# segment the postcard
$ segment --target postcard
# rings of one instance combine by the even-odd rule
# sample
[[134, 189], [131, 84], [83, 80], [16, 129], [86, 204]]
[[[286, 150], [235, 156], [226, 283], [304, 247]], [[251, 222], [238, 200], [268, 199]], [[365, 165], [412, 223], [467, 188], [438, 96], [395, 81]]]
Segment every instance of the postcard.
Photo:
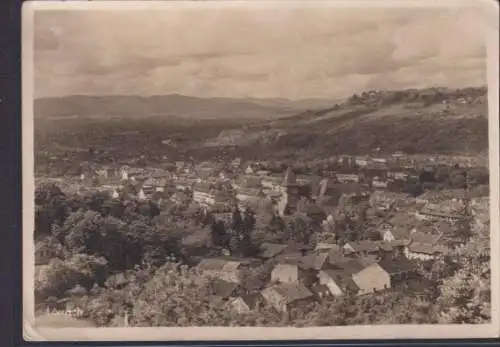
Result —
[[26, 341], [92, 341], [311, 340], [499, 337], [499, 228], [498, 7], [490, 1], [256, 1], [39, 1], [23, 3], [23, 330]]

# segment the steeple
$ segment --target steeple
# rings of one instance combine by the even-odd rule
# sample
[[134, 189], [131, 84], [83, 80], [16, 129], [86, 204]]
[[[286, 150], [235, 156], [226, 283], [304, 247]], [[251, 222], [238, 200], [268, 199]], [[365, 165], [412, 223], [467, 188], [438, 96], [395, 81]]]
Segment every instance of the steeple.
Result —
[[288, 186], [295, 185], [296, 183], [296, 177], [291, 167], [289, 166], [285, 174], [284, 180], [283, 182], [283, 186]]
[[329, 181], [328, 178], [326, 178], [322, 180], [321, 179], [319, 192], [318, 194], [318, 198], [321, 198], [325, 196], [328, 190]]

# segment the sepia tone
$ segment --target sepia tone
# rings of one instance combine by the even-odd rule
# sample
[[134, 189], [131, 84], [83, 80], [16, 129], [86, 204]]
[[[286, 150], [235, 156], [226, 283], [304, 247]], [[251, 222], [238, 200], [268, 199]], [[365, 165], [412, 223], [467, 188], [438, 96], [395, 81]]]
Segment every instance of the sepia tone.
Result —
[[491, 134], [488, 103], [487, 48], [482, 17], [473, 7], [441, 8], [367, 8], [279, 4], [275, 6], [221, 7], [186, 6], [142, 7], [135, 10], [47, 9], [35, 11], [33, 18], [32, 106], [33, 110], [34, 212], [33, 281], [35, 323], [40, 328], [241, 327], [328, 327], [402, 325], [492, 324], [493, 320], [490, 216], [491, 194]]

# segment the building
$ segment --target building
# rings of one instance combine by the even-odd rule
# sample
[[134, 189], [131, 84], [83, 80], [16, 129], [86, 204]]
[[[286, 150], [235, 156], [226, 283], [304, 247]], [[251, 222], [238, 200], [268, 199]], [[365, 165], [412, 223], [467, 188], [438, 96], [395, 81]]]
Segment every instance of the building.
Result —
[[360, 167], [366, 167], [371, 161], [369, 157], [365, 156], [358, 156], [357, 158], [356, 156], [354, 160], [356, 165]]
[[379, 190], [372, 193], [369, 201], [372, 208], [378, 209], [384, 211], [388, 210], [392, 207], [402, 207], [410, 205], [416, 201], [409, 194], [391, 192]]
[[256, 175], [242, 175], [244, 176], [240, 177], [232, 182], [232, 187], [235, 189], [246, 188], [257, 189], [261, 188], [261, 177], [260, 177]]
[[326, 285], [316, 284], [312, 286], [311, 285], [311, 290], [316, 297], [320, 300], [325, 299], [332, 296], [331, 292], [330, 292], [328, 287]]
[[408, 174], [402, 171], [397, 171], [393, 170], [387, 172], [387, 177], [392, 180], [397, 180], [406, 181], [408, 178]]
[[248, 165], [244, 171], [244, 172], [246, 175], [250, 175], [255, 174], [255, 167], [254, 169], [253, 165]]
[[433, 260], [438, 258], [449, 251], [449, 248], [443, 245], [418, 242], [412, 242], [408, 245], [407, 245], [404, 251], [405, 256], [409, 259], [415, 259], [423, 261]]
[[420, 204], [441, 204], [442, 202], [449, 201], [463, 202], [463, 201], [467, 195], [467, 191], [464, 189], [450, 189], [452, 190], [429, 191], [424, 193], [420, 195], [416, 198], [416, 202]]
[[457, 222], [465, 218], [465, 212], [463, 209], [463, 205], [454, 204], [455, 206], [446, 205], [442, 204], [435, 204], [429, 203], [424, 206], [420, 210], [415, 212], [415, 214], [419, 219], [433, 221], [438, 221]]
[[293, 283], [284, 283], [272, 286], [267, 288], [262, 291], [262, 297], [279, 312], [285, 313], [289, 312], [291, 308], [302, 303], [311, 301], [315, 299], [314, 294], [298, 281]]
[[238, 188], [236, 191], [236, 198], [239, 202], [243, 202], [262, 197], [263, 195], [260, 189], [256, 188]]
[[215, 204], [216, 200], [217, 193], [213, 185], [209, 184], [198, 184], [193, 187], [193, 201], [194, 201], [203, 206], [209, 206]]
[[375, 262], [352, 275], [352, 279], [359, 289], [358, 295], [362, 295], [384, 290], [391, 288], [391, 277], [379, 264]]
[[234, 296], [237, 291], [239, 287], [239, 284], [234, 282], [229, 282], [221, 279], [215, 278], [210, 284], [210, 289], [212, 290], [211, 294], [217, 299], [215, 300], [223, 301], [227, 301], [230, 297]]
[[231, 309], [240, 314], [251, 312], [257, 308], [263, 299], [259, 292], [259, 294], [244, 295], [236, 297], [228, 302]]
[[407, 227], [404, 227], [398, 226], [396, 227], [384, 228], [380, 229], [382, 239], [384, 242], [405, 241], [409, 242], [411, 238], [411, 229]]
[[343, 248], [344, 250], [344, 254], [349, 255], [349, 254], [354, 255], [363, 255], [378, 254], [380, 249], [378, 244], [374, 242], [366, 240], [360, 240], [362, 241], [353, 242], [349, 242], [345, 244]]
[[319, 280], [319, 284], [327, 287], [330, 295], [335, 296], [339, 296], [353, 294], [357, 293], [359, 289], [348, 273], [341, 269], [335, 268], [337, 269], [328, 269], [320, 271], [318, 275]]
[[38, 241], [35, 245], [35, 264], [36, 266], [43, 265], [47, 265], [53, 258], [58, 257], [58, 253], [53, 249], [52, 249], [47, 245], [43, 243], [39, 242]]
[[316, 244], [315, 251], [319, 253], [326, 252], [328, 252], [332, 250], [336, 250], [340, 251], [341, 247], [337, 244], [333, 243], [319, 242]]
[[280, 193], [282, 189], [283, 177], [269, 176], [265, 176], [267, 177], [262, 177], [260, 181], [264, 192], [267, 194], [270, 192], [275, 192]]
[[389, 274], [391, 282], [393, 285], [411, 278], [416, 272], [416, 264], [404, 256], [393, 257], [391, 256], [387, 256], [380, 260], [377, 264]]
[[271, 273], [271, 282], [276, 283], [291, 283], [299, 281], [301, 269], [299, 269], [298, 265], [294, 264], [285, 264], [277, 264], [274, 268]]
[[239, 277], [241, 269], [246, 265], [239, 261], [235, 261], [217, 258], [210, 258], [208, 259], [203, 259], [196, 267], [198, 271], [204, 275], [226, 281], [230, 283], [240, 283], [240, 277]]
[[289, 246], [285, 244], [266, 243], [262, 243], [260, 247], [261, 249], [260, 254], [259, 252], [259, 257], [265, 259], [269, 259], [274, 258], [279, 255], [284, 253], [285, 251]]
[[335, 176], [336, 180], [340, 183], [351, 183], [349, 182], [359, 183], [360, 179], [359, 175], [354, 173], [348, 174], [337, 173]]
[[329, 255], [327, 250], [322, 252], [312, 253], [305, 255], [300, 259], [298, 264], [301, 269], [315, 271], [319, 271], [329, 266]]
[[388, 187], [388, 182], [385, 180], [384, 180], [377, 176], [373, 178], [371, 183], [372, 187], [377, 189], [386, 188]]
[[282, 195], [278, 204], [278, 211], [281, 216], [285, 215], [289, 215], [293, 213], [297, 210], [297, 205], [299, 198], [298, 186], [296, 181], [296, 177], [291, 168], [289, 167], [285, 175], [282, 186]]

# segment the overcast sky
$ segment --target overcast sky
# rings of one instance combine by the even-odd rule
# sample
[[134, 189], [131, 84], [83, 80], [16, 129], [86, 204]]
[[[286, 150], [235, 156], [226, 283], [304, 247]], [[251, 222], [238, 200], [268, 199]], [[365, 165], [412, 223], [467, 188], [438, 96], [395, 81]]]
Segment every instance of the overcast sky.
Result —
[[434, 86], [456, 87], [486, 84], [485, 45], [479, 17], [476, 12], [468, 10], [337, 9], [333, 7], [302, 9], [292, 9], [282, 6], [276, 10], [252, 8], [189, 9], [172, 7], [147, 11], [37, 11], [35, 18], [35, 96], [126, 94], [144, 95], [177, 93], [205, 97], [219, 96], [234, 97], [338, 98], [369, 89], [395, 89]]

